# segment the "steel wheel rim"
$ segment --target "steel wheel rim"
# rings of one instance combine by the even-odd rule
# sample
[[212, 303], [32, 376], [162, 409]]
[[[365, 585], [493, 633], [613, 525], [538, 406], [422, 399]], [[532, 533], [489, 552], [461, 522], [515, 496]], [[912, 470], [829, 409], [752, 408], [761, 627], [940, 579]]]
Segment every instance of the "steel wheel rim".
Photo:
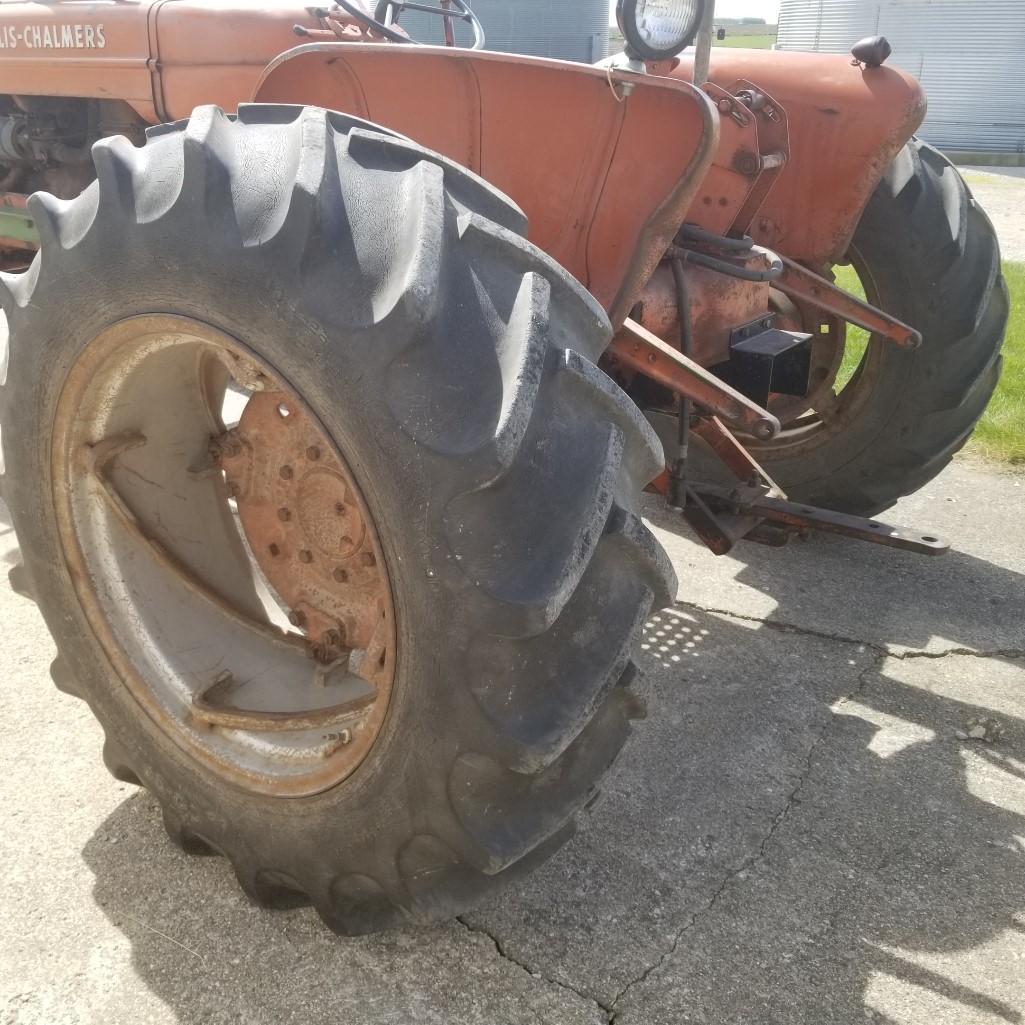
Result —
[[[746, 439], [749, 448], [759, 453], [761, 457], [788, 455], [829, 443], [835, 436], [848, 430], [850, 422], [857, 417], [880, 379], [882, 359], [886, 343], [873, 334], [852, 376], [837, 393], [832, 391], [849, 339], [844, 322], [835, 318], [813, 315], [811, 325], [804, 321], [814, 310], [802, 311], [800, 322], [792, 324], [793, 329], [815, 332], [819, 322], [830, 322], [833, 331], [842, 335], [834, 344], [836, 350], [826, 376], [813, 383], [812, 402], [816, 396], [820, 399], [827, 393], [833, 396], [821, 412], [810, 405], [801, 414], [787, 418], [781, 415], [782, 427], [780, 434], [769, 442]], [[864, 259], [852, 245], [847, 255], [865, 290], [869, 303], [879, 306], [878, 289]], [[770, 401], [769, 410], [776, 412], [776, 404]]]
[[[283, 797], [305, 796], [327, 790], [351, 776], [365, 760], [383, 728], [394, 686], [397, 632], [386, 558], [360, 478], [296, 391], [238, 340], [197, 320], [160, 315], [132, 318], [115, 324], [90, 340], [71, 368], [58, 401], [51, 453], [56, 513], [64, 559], [85, 618], [125, 689], [162, 733], [211, 770], [246, 790]], [[296, 491], [316, 472], [313, 502], [327, 494], [349, 535], [357, 519], [366, 529], [334, 551], [321, 534], [299, 548], [282, 522], [282, 560], [303, 571], [303, 591], [321, 594], [308, 609], [336, 611], [343, 595], [364, 616], [353, 630], [367, 645], [349, 655], [347, 643], [328, 647], [300, 633], [264, 569], [269, 566], [266, 550], [257, 557], [241, 511], [269, 499], [265, 472], [244, 495], [233, 479], [238, 468], [216, 454], [226, 426], [221, 419], [223, 393], [230, 381], [255, 387], [255, 401], [283, 395], [294, 424], [315, 438], [316, 459], [294, 467]], [[278, 450], [255, 448], [261, 467]], [[342, 569], [358, 556], [359, 569], [351, 575]], [[373, 598], [373, 608], [360, 604], [365, 593]], [[338, 625], [348, 639], [348, 621]]]

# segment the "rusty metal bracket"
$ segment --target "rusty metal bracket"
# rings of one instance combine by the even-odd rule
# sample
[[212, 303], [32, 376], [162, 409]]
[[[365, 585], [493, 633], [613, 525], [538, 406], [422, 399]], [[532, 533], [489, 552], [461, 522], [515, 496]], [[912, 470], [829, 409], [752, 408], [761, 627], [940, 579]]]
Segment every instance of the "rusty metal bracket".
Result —
[[367, 684], [367, 691], [349, 700], [332, 706], [296, 712], [278, 712], [228, 707], [222, 702], [237, 683], [229, 671], [220, 675], [208, 688], [192, 696], [192, 716], [210, 727], [257, 732], [291, 732], [326, 729], [355, 721], [378, 699], [377, 689]]
[[917, 330], [863, 301], [801, 265], [785, 257], [781, 257], [784, 267], [783, 274], [773, 282], [774, 286], [792, 298], [804, 301], [868, 331], [886, 338], [904, 348], [917, 349], [921, 344], [923, 338]]
[[932, 556], [945, 554], [949, 549], [949, 543], [937, 536], [921, 533], [913, 529], [793, 502], [773, 496], [765, 485], [740, 485], [732, 488], [696, 482], [690, 489], [699, 498], [705, 510], [723, 508], [732, 517], [751, 517], [801, 533], [816, 531], [832, 533], [862, 541]]
[[749, 109], [757, 127], [759, 154], [755, 169], [755, 181], [742, 207], [735, 217], [728, 233], [739, 237], [748, 233], [755, 218], [789, 161], [790, 149], [789, 127], [785, 107], [750, 81], [741, 78], [727, 90]]
[[699, 421], [692, 428], [693, 432], [703, 440], [734, 475], [738, 480], [759, 483], [765, 485], [773, 496], [784, 498], [788, 497], [783, 490], [718, 418], [713, 416]]
[[[688, 480], [685, 487], [686, 501], [681, 511], [683, 516], [710, 550], [719, 555], [728, 554], [741, 539], [777, 547], [785, 545], [794, 535], [806, 536], [812, 531], [828, 532], [867, 542], [932, 556], [941, 555], [949, 550], [949, 543], [937, 536], [904, 527], [793, 502], [722, 422], [715, 416], [698, 420], [692, 428], [737, 480], [733, 485]], [[664, 473], [654, 484], [655, 490], [667, 495], [669, 475]]]
[[724, 383], [703, 367], [660, 339], [637, 322], [628, 318], [608, 349], [608, 353], [622, 364], [685, 397], [714, 414], [763, 440], [774, 438], [782, 428], [776, 417]]

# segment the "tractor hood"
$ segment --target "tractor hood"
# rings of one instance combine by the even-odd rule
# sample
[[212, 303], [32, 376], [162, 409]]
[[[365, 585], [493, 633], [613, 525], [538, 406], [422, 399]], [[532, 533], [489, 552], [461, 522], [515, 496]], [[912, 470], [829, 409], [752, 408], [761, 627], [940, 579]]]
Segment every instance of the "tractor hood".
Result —
[[149, 123], [186, 117], [197, 104], [213, 102], [231, 110], [250, 96], [260, 75], [271, 59], [298, 43], [293, 26], [318, 27], [301, 3], [266, 3], [231, 0], [157, 0], [126, 3], [113, 0], [66, 0], [54, 3], [11, 2], [0, 0], [0, 93], [124, 99]]

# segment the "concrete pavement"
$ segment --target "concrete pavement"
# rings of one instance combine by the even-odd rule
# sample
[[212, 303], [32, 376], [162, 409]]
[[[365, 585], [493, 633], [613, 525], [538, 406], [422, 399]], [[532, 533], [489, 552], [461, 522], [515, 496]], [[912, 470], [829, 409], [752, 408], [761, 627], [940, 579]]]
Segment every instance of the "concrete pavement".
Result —
[[[823, 537], [781, 552], [753, 547], [719, 560], [657, 521], [681, 578], [681, 601], [648, 624], [642, 659], [652, 717], [639, 725], [602, 801], [587, 814], [580, 834], [539, 872], [456, 921], [432, 930], [345, 941], [326, 933], [310, 910], [268, 912], [249, 906], [221, 859], [185, 857], [166, 841], [152, 800], [107, 775], [99, 760], [99, 731], [81, 704], [53, 690], [46, 671], [53, 647], [33, 606], [4, 589], [0, 595], [6, 673], [0, 681], [0, 764], [2, 768], [0, 1022], [6, 1025], [189, 1023], [518, 1023], [652, 1025], [660, 1023], [1000, 1023], [1025, 1019], [1025, 545], [1020, 534], [1025, 494], [1023, 479], [960, 463], [891, 516], [956, 537], [957, 552], [933, 561]], [[1000, 738], [994, 743], [962, 738], [980, 718]], [[0, 545], [13, 542], [4, 517]]]
[[1025, 167], [973, 167], [961, 169], [976, 199], [994, 222], [1000, 235], [1002, 254], [1005, 260], [1025, 262], [1025, 220], [1021, 215], [1022, 206], [1025, 201]]

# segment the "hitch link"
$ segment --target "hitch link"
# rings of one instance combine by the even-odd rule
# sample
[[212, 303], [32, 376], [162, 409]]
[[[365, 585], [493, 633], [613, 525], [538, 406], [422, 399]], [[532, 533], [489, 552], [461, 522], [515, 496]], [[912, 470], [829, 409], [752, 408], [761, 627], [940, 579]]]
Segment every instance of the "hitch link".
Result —
[[628, 318], [607, 351], [620, 363], [666, 387], [761, 440], [768, 440], [778, 435], [781, 428], [779, 420], [772, 414], [723, 382], [705, 368], [663, 341], [634, 320]]

